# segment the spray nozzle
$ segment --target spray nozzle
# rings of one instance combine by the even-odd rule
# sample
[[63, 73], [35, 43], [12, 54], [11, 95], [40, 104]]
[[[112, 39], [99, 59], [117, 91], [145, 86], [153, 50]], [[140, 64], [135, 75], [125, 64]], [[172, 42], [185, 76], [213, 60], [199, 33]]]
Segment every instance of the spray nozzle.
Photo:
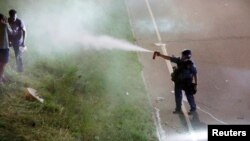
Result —
[[160, 55], [160, 52], [155, 51], [153, 55], [153, 59], [155, 59], [155, 57]]

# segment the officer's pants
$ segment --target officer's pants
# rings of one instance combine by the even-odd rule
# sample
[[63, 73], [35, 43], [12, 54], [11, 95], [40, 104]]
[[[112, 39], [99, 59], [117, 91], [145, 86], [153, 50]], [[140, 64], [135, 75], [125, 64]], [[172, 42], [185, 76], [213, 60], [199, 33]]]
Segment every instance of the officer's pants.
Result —
[[190, 105], [190, 109], [191, 111], [195, 111], [196, 109], [196, 105], [195, 101], [194, 96], [190, 90], [184, 89], [184, 86], [181, 84], [176, 84], [175, 82], [175, 98], [176, 106], [176, 110], [180, 111], [181, 110], [182, 102], [182, 90], [184, 90], [189, 104]]

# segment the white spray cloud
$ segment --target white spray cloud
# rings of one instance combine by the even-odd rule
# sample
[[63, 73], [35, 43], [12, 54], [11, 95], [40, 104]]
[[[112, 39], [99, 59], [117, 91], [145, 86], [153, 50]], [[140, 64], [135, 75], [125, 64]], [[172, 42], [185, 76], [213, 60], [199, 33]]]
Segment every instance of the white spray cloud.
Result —
[[100, 35], [95, 32], [102, 28], [102, 26], [109, 24], [117, 24], [115, 23], [110, 23], [107, 13], [112, 12], [112, 8], [116, 8], [103, 3], [97, 3], [97, 1], [85, 0], [87, 1], [74, 0], [76, 1], [68, 1], [64, 4], [58, 5], [58, 1], [53, 1], [49, 6], [45, 3], [32, 3], [33, 7], [37, 8], [35, 16], [33, 15], [34, 9], [31, 9], [30, 13], [26, 15], [25, 19], [27, 19], [30, 26], [30, 30], [31, 34], [35, 33], [37, 34], [33, 35], [37, 41], [37, 45], [42, 47], [44, 52], [52, 50], [51, 45], [56, 46], [56, 49], [59, 49], [66, 52], [68, 48], [73, 49], [77, 49], [79, 46], [85, 49], [106, 50], [114, 50], [112, 49], [128, 51], [151, 52], [150, 51], [138, 46], [131, 43], [123, 39], [119, 39], [106, 35]]
[[82, 34], [80, 35], [74, 35], [70, 37], [65, 36], [58, 38], [57, 38], [56, 42], [61, 43], [62, 43], [67, 46], [73, 46], [75, 45], [83, 47], [84, 49], [105, 50], [118, 50], [129, 51], [148, 52], [153, 52], [133, 44], [127, 41], [119, 39], [114, 38], [109, 36], [103, 35], [100, 36], [96, 35], [86, 34]]

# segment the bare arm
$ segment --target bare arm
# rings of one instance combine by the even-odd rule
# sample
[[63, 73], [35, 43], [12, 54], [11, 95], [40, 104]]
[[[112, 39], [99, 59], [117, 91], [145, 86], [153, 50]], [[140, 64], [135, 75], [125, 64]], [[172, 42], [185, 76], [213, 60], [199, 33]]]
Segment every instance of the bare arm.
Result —
[[25, 46], [26, 35], [27, 33], [25, 29], [23, 29], [23, 46]]
[[6, 22], [8, 32], [10, 35], [13, 31], [8, 22], [7, 24]]
[[25, 44], [25, 43], [27, 35], [26, 27], [23, 21], [21, 19], [21, 29], [23, 33], [23, 37], [22, 35], [23, 41], [22, 45], [24, 48]]

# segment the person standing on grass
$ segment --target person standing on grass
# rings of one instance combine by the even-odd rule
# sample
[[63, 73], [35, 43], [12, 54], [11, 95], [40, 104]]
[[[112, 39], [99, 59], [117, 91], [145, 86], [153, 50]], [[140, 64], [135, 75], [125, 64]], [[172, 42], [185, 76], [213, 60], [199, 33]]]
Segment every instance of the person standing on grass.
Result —
[[158, 56], [164, 59], [170, 60], [172, 62], [177, 64], [177, 68], [175, 68], [173, 73], [171, 74], [172, 78], [172, 81], [174, 81], [175, 87], [175, 98], [176, 106], [175, 111], [172, 112], [175, 114], [177, 114], [183, 112], [181, 111], [182, 99], [182, 90], [185, 91], [186, 96], [189, 104], [190, 106], [190, 110], [188, 114], [194, 114], [192, 113], [196, 112], [196, 105], [194, 95], [196, 93], [197, 89], [197, 71], [195, 66], [191, 58], [192, 55], [191, 50], [186, 49], [182, 51], [181, 56], [181, 57], [173, 57], [161, 54], [160, 52], [156, 52], [154, 53], [155, 55], [153, 56]]
[[13, 32], [9, 34], [10, 47], [11, 46], [12, 46], [14, 50], [15, 54], [16, 62], [16, 66], [17, 72], [23, 72], [23, 61], [22, 57], [23, 55], [23, 51], [25, 47], [26, 32], [26, 28], [24, 22], [18, 18], [17, 19], [17, 14], [16, 10], [12, 9], [10, 10], [9, 11], [9, 15], [8, 22], [10, 26], [13, 31]]
[[5, 79], [3, 75], [4, 71], [4, 69], [7, 63], [8, 63], [9, 57], [9, 44], [8, 33], [11, 33], [12, 32], [7, 22], [7, 20], [4, 15], [0, 13], [0, 84], [3, 84], [3, 82]]

